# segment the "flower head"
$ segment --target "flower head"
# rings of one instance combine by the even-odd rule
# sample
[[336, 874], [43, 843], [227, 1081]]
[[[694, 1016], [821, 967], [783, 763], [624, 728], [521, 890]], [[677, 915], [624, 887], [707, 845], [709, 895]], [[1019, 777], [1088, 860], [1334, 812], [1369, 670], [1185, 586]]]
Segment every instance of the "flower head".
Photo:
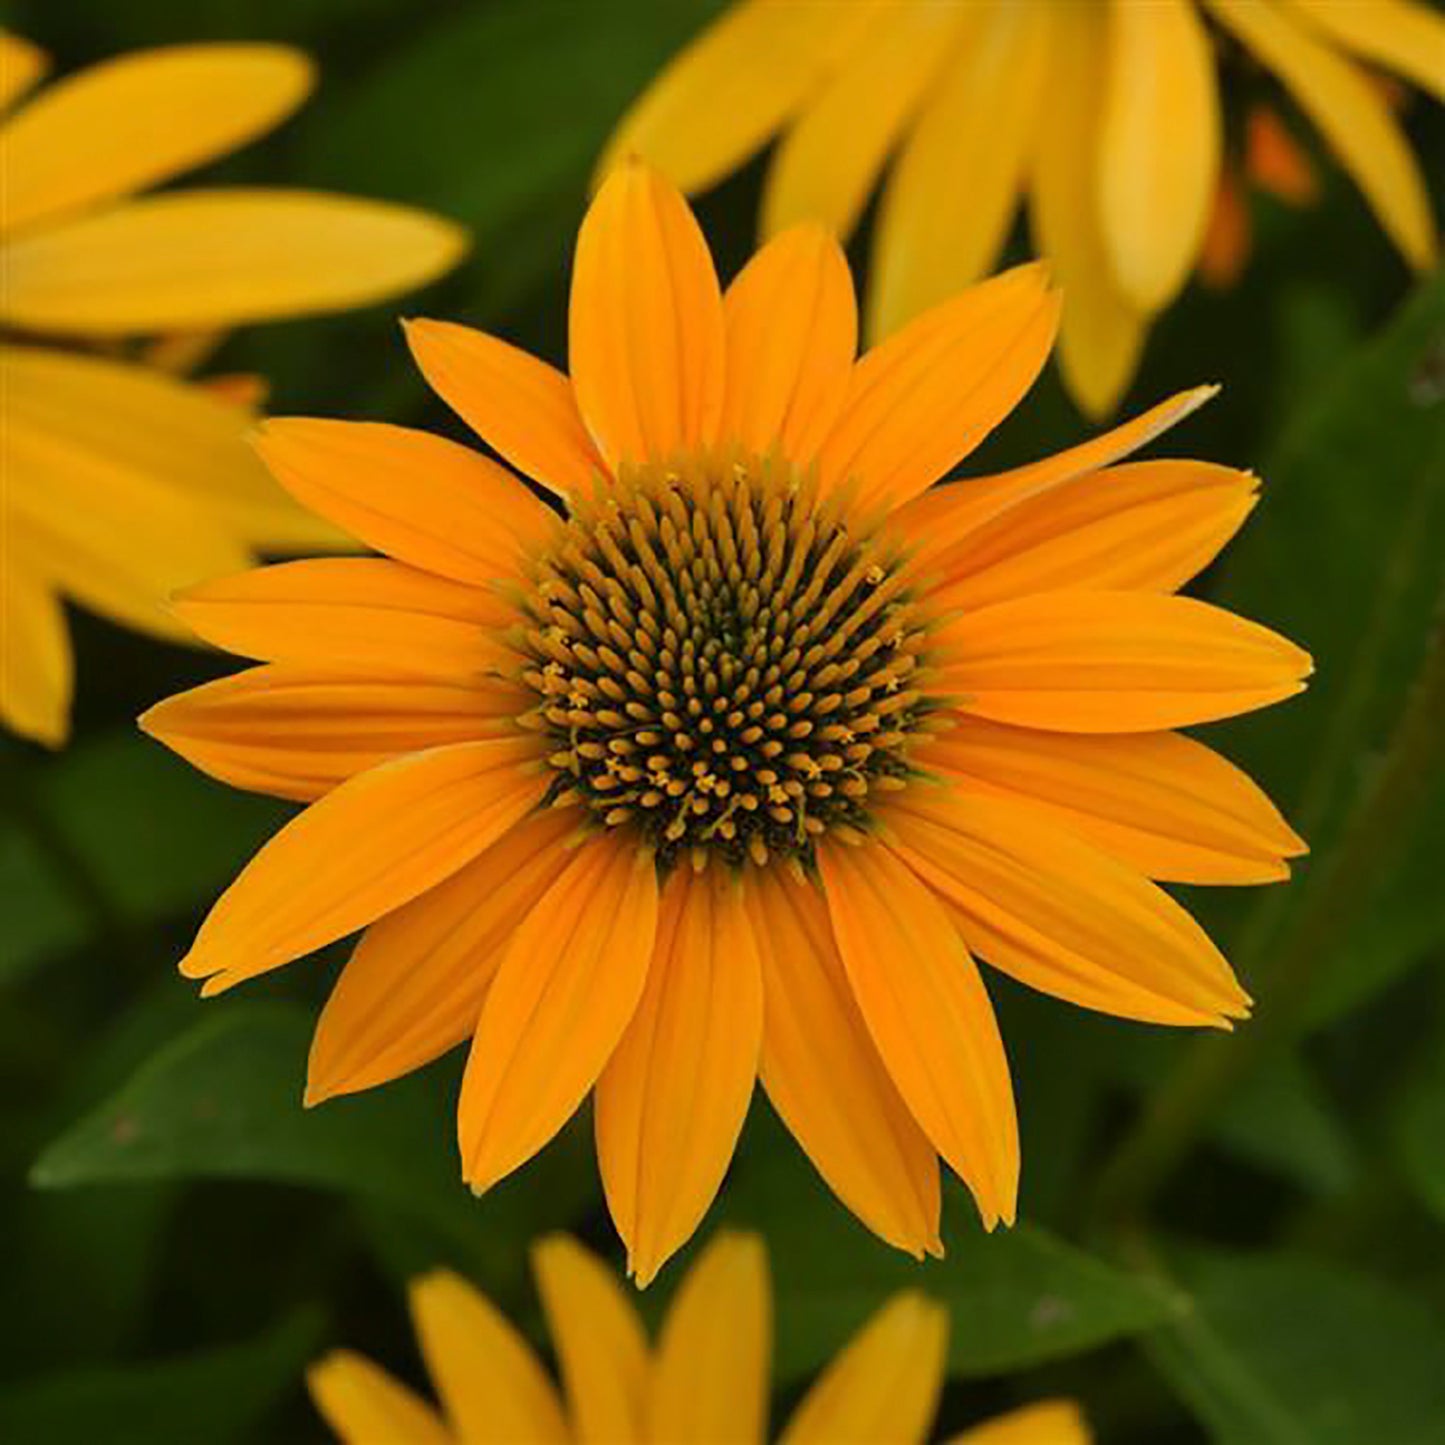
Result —
[[[150, 634], [177, 640], [190, 635], [165, 606], [174, 589], [249, 565], [255, 551], [335, 546], [339, 534], [296, 506], [270, 479], [241, 440], [252, 422], [247, 388], [188, 383], [173, 372], [241, 322], [335, 310], [377, 300], [428, 280], [453, 265], [465, 242], [459, 229], [435, 217], [395, 206], [295, 190], [184, 189], [138, 199], [136, 193], [233, 150], [275, 126], [305, 98], [314, 76], [305, 56], [274, 44], [179, 46], [119, 57], [59, 81], [0, 122], [0, 469], [6, 479], [0, 511], [4, 545], [0, 600], [6, 634], [0, 673], [0, 724], [53, 746], [67, 734], [73, 670], [61, 597]], [[46, 57], [23, 41], [0, 33], [0, 110], [9, 107], [44, 74]]]
[[[519, 1445], [606, 1442], [610, 1445], [701, 1445], [712, 1441], [762, 1442], [767, 1439], [771, 1314], [765, 1251], [755, 1235], [721, 1234], [708, 1245], [679, 1286], [654, 1347], [607, 1267], [566, 1235], [545, 1238], [533, 1248], [533, 1271], [562, 1376], [561, 1397], [528, 1344], [488, 1300], [462, 1279], [444, 1271], [416, 1280], [410, 1290], [410, 1308], [425, 1363], [442, 1405], [440, 1412], [361, 1355], [339, 1349], [311, 1368], [307, 1381], [317, 1408], [341, 1440], [356, 1445], [382, 1440], [398, 1445], [445, 1445], [454, 1439]], [[885, 1440], [920, 1445], [928, 1438], [944, 1377], [949, 1323], [946, 1311], [916, 1292], [897, 1294], [865, 1324], [809, 1390], [779, 1438], [788, 1445], [838, 1445]], [[1034, 1404], [953, 1437], [948, 1445], [1089, 1445], [1091, 1435], [1074, 1404], [1061, 1400]]]
[[506, 469], [457, 444], [393, 426], [307, 420], [268, 421], [260, 453], [295, 496], [388, 555], [285, 564], [200, 586], [177, 605], [201, 636], [265, 664], [160, 704], [144, 726], [214, 776], [311, 804], [254, 859], [205, 922], [181, 969], [213, 994], [366, 927], [320, 1021], [309, 1068], [312, 1101], [386, 1081], [471, 1038], [458, 1122], [464, 1177], [480, 1191], [530, 1159], [594, 1090], [597, 1149], [608, 1202], [643, 1283], [694, 1230], [725, 1174], [756, 1078], [837, 1193], [882, 1237], [916, 1254], [939, 1250], [939, 1155], [969, 1183], [987, 1225], [1013, 1218], [1020, 1160], [1004, 1050], [973, 954], [1063, 999], [1136, 1019], [1225, 1026], [1248, 1006], [1224, 959], [1153, 879], [1246, 883], [1283, 877], [1301, 843], [1242, 773], [1174, 728], [1257, 708], [1299, 691], [1309, 659], [1275, 634], [1174, 591], [1216, 554], [1253, 506], [1253, 477], [1193, 461], [1114, 464], [1206, 399], [1193, 391], [1094, 441], [1020, 470], [928, 490], [1014, 407], [1047, 358], [1059, 305], [1036, 266], [975, 286], [855, 361], [854, 292], [839, 245], [815, 226], [792, 229], [765, 247], [722, 294], [703, 238], [680, 195], [645, 165], [626, 164], [604, 185], [581, 229], [573, 277], [569, 377], [493, 338], [448, 323], [414, 322], [410, 344], [430, 382], [503, 457], [554, 495], [560, 516]]
[[[1445, 18], [1415, 0], [1377, 0], [1367, 6], [1326, 0], [1037, 0], [977, 0], [973, 3], [738, 0], [655, 80], [618, 126], [601, 163], [604, 174], [621, 155], [642, 154], [690, 193], [711, 186], [777, 135], [763, 196], [761, 226], [766, 237], [808, 218], [851, 232], [885, 164], [889, 167], [873, 238], [869, 324], [882, 336], [990, 269], [1009, 232], [1019, 197], [1027, 195], [1034, 246], [1053, 263], [1066, 295], [1060, 352], [1065, 378], [1079, 403], [1094, 414], [1112, 410], [1135, 371], [1151, 318], [1175, 299], [1203, 251], [1217, 277], [1242, 244], [1226, 233], [1205, 241], [1228, 150], [1216, 69], [1263, 65], [1331, 146], [1409, 265], [1427, 270], [1436, 254], [1435, 232], [1422, 171], [1367, 66], [1377, 66], [1445, 99]], [[1216, 226], [1242, 228], [1237, 196], [1226, 188]]]

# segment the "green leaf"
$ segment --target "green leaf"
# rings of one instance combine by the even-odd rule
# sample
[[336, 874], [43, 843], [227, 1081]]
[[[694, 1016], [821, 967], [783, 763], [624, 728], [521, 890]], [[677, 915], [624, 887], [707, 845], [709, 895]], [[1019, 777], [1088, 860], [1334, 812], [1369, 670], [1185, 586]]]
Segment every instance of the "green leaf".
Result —
[[18, 824], [8, 820], [0, 824], [0, 986], [14, 985], [50, 960], [70, 952], [84, 942], [88, 932], [77, 902], [66, 890], [52, 866]]
[[70, 1371], [0, 1388], [0, 1440], [50, 1445], [176, 1445], [227, 1445], [257, 1428], [276, 1405], [299, 1388], [303, 1370], [317, 1351], [321, 1333], [319, 1316], [309, 1313], [292, 1318], [256, 1342], [153, 1363]]
[[776, 1364], [780, 1379], [795, 1379], [821, 1368], [874, 1311], [899, 1290], [918, 1289], [949, 1306], [952, 1317], [949, 1353], [950, 1373], [979, 1376], [1017, 1370], [1084, 1351], [1155, 1326], [1185, 1306], [1184, 1302], [1027, 1223], [985, 1235], [961, 1189], [945, 1191], [946, 1258], [918, 1263], [874, 1238], [828, 1194], [792, 1141], [768, 1128], [754, 1129], [748, 1156], [737, 1171], [724, 1206], [730, 1223], [762, 1230], [767, 1241], [774, 1284]]
[[1389, 1139], [1405, 1178], [1416, 1195], [1440, 1220], [1445, 1221], [1445, 1054], [1444, 1039], [1437, 1036], [1432, 1050], [1402, 1088], [1389, 1120]]
[[32, 1169], [31, 1183], [48, 1190], [113, 1181], [188, 1177], [255, 1178], [336, 1190], [389, 1205], [428, 1226], [467, 1267], [498, 1288], [510, 1287], [524, 1263], [520, 1257], [532, 1231], [568, 1224], [587, 1208], [594, 1195], [593, 1169], [574, 1138], [562, 1140], [519, 1176], [478, 1201], [463, 1186], [455, 1153], [452, 1093], [435, 1070], [306, 1111], [301, 1102], [311, 1019], [305, 1010], [285, 1004], [246, 1002], [223, 1006], [151, 1057], [114, 1095], [48, 1146]]
[[585, 202], [586, 181], [613, 124], [646, 83], [717, 7], [713, 3], [643, 0], [581, 5], [559, 0], [530, 0], [526, 5], [470, 6], [438, 23], [368, 76], [328, 97], [304, 123], [303, 176], [327, 187], [362, 190], [436, 208], [473, 228], [477, 254], [470, 269], [489, 313], [516, 299], [563, 265]]
[[1437, 1445], [1445, 1412], [1445, 1328], [1424, 1304], [1389, 1285], [1334, 1267], [1291, 1256], [1253, 1257], [1216, 1253], [1189, 1253], [1178, 1262], [1178, 1276], [1194, 1297], [1195, 1311], [1147, 1338], [1146, 1346], [1161, 1370], [1206, 1426], [1217, 1445], [1431, 1445]]
[[[1264, 466], [1265, 488], [1261, 513], [1231, 555], [1218, 593], [1229, 607], [1269, 623], [1313, 651], [1318, 670], [1306, 696], [1234, 727], [1238, 748], [1286, 807], [1315, 850], [1298, 883], [1269, 896], [1254, 941], [1276, 937], [1307, 900], [1357, 803], [1371, 782], [1373, 761], [1389, 739], [1423, 655], [1445, 583], [1445, 274], [1426, 284], [1393, 323], [1315, 392]], [[1312, 1021], [1321, 1024], [1349, 1007], [1416, 959], [1420, 939], [1445, 934], [1445, 894], [1408, 859], [1428, 852], [1404, 830], [1391, 843], [1364, 926], [1340, 940], [1316, 985]], [[1411, 827], [1429, 816], [1423, 779]], [[1445, 842], [1437, 807], [1431, 835]]]

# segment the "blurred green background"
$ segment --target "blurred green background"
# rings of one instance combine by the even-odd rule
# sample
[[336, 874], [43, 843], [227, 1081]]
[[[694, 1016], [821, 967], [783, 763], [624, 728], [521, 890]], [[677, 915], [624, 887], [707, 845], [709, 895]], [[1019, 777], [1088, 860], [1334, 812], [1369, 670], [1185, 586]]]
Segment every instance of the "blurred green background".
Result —
[[[1208, 735], [1256, 773], [1315, 847], [1290, 886], [1189, 897], [1261, 1002], [1256, 1021], [1228, 1040], [1116, 1023], [1040, 999], [990, 973], [1016, 1076], [1026, 1157], [1020, 1227], [985, 1239], [961, 1190], [945, 1199], [946, 1262], [919, 1269], [872, 1239], [829, 1197], [759, 1098], [714, 1223], [724, 1219], [765, 1228], [777, 1287], [777, 1376], [785, 1402], [892, 1288], [915, 1282], [953, 1307], [949, 1428], [1042, 1394], [1074, 1393], [1113, 1445], [1439, 1445], [1445, 1426], [1445, 282], [1413, 285], [1349, 185], [1329, 166], [1322, 203], [1298, 212], [1255, 198], [1259, 251], [1243, 285], [1224, 297], [1193, 290], [1157, 327], [1130, 408], [1204, 380], [1225, 381], [1225, 394], [1170, 441], [1168, 450], [1261, 470], [1265, 499], [1242, 539], [1201, 589], [1309, 646], [1320, 671], [1306, 699]], [[330, 1343], [349, 1343], [419, 1380], [401, 1282], [438, 1261], [466, 1270], [524, 1325], [538, 1325], [524, 1247], [541, 1230], [564, 1226], [612, 1252], [585, 1119], [483, 1202], [461, 1187], [451, 1138], [457, 1059], [372, 1095], [300, 1111], [308, 1027], [342, 956], [337, 949], [203, 1006], [173, 969], [202, 911], [286, 810], [208, 782], [138, 735], [131, 719], [156, 698], [228, 669], [220, 658], [146, 642], [79, 615], [77, 740], [58, 757], [0, 738], [0, 1239], [0, 1440], [11, 1442], [303, 1442], [324, 1438], [299, 1385], [304, 1365]], [[567, 264], [592, 159], [625, 103], [716, 7], [705, 0], [190, 0], [32, 0], [5, 6], [5, 24], [50, 50], [62, 71], [127, 48], [202, 38], [290, 39], [321, 61], [321, 90], [297, 119], [206, 178], [301, 184], [419, 202], [469, 224], [476, 249], [456, 275], [399, 309], [470, 321], [562, 362]], [[216, 365], [265, 373], [275, 411], [403, 420], [461, 434], [410, 367], [392, 308], [253, 330], [231, 340]], [[969, 469], [1029, 459], [1087, 434], [1051, 372]], [[749, 254], [760, 168], [755, 165], [699, 205], [725, 277]], [[1445, 114], [1420, 102], [1406, 117], [1444, 212]], [[655, 1315], [682, 1269], [674, 1264], [642, 1302]]]

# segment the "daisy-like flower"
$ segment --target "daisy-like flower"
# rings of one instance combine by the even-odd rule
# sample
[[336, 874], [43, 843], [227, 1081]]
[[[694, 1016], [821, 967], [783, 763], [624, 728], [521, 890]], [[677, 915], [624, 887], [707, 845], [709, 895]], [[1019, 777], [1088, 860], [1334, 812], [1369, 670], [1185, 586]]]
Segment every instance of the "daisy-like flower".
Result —
[[[210, 338], [242, 322], [333, 310], [375, 301], [432, 279], [459, 259], [465, 238], [451, 223], [413, 210], [350, 198], [287, 190], [191, 189], [136, 199], [136, 193], [233, 150], [276, 125], [304, 99], [314, 78], [305, 56], [272, 44], [178, 46], [116, 58], [61, 80], [0, 121], [0, 630], [0, 724], [53, 747], [67, 737], [73, 666], [61, 598], [162, 639], [190, 636], [165, 605], [174, 589], [251, 564], [255, 551], [315, 550], [339, 539], [279, 489], [242, 441], [253, 420], [245, 390], [188, 383], [157, 365], [204, 352]], [[44, 54], [16, 37], [0, 34], [0, 113], [21, 99], [47, 69]]]
[[1033, 244], [1053, 264], [1067, 298], [1060, 344], [1062, 372], [1079, 404], [1095, 415], [1113, 409], [1134, 374], [1151, 319], [1177, 296], [1202, 252], [1226, 146], [1215, 54], [1233, 69], [1256, 63], [1269, 71], [1329, 143], [1409, 265], [1428, 270], [1436, 254], [1435, 231], [1421, 169], [1367, 66], [1377, 66], [1445, 99], [1445, 18], [1414, 0], [976, 0], [738, 0], [662, 73], [622, 120], [603, 157], [604, 173], [622, 155], [641, 153], [689, 193], [710, 187], [777, 136], [765, 186], [760, 229], [768, 237], [803, 219], [820, 220], [845, 235], [856, 225], [882, 169], [889, 166], [873, 236], [868, 322], [873, 336], [885, 335], [990, 269], [1007, 237], [1020, 196], [1027, 195]]
[[288, 563], [200, 586], [177, 605], [203, 638], [266, 664], [160, 704], [142, 724], [216, 777], [311, 804], [248, 865], [205, 922], [181, 969], [212, 995], [367, 926], [321, 1018], [309, 1067], [311, 1101], [389, 1080], [472, 1038], [458, 1121], [464, 1177], [481, 1191], [531, 1158], [595, 1089], [596, 1142], [608, 1203], [642, 1283], [693, 1232], [723, 1178], [757, 1078], [835, 1191], [881, 1236], [914, 1254], [939, 1250], [939, 1154], [969, 1183], [987, 1225], [1014, 1217], [1019, 1145], [1005, 1053], [973, 955], [1073, 1003], [1159, 1023], [1225, 1025], [1248, 1005], [1227, 964], [1185, 912], [1149, 879], [1250, 883], [1283, 877], [1300, 843], [1256, 787], [1220, 757], [1169, 729], [1250, 710], [1299, 692], [1310, 660], [1274, 633], [1174, 591], [1212, 558], [1254, 505], [1253, 476], [1193, 461], [1112, 465], [1205, 399], [1195, 390], [1078, 449], [1012, 472], [928, 490], [1014, 407], [1047, 359], [1059, 306], [1037, 265], [977, 285], [855, 361], [856, 311], [846, 259], [821, 228], [800, 226], [765, 246], [722, 295], [703, 236], [681, 196], [651, 168], [630, 162], [605, 183], [582, 226], [572, 276], [569, 377], [489, 336], [439, 321], [409, 327], [412, 349], [433, 387], [512, 465], [554, 494], [561, 516], [502, 467], [457, 444], [394, 426], [319, 420], [268, 421], [258, 446], [288, 489], [387, 556]]
[[[462, 1440], [478, 1445], [710, 1445], [767, 1441], [772, 1312], [764, 1247], [757, 1236], [723, 1233], [712, 1241], [681, 1282], [653, 1348], [634, 1310], [606, 1266], [566, 1235], [542, 1239], [532, 1250], [534, 1275], [564, 1386], [559, 1393], [526, 1340], [484, 1296], [451, 1272], [438, 1272], [413, 1282], [408, 1300], [421, 1351], [443, 1408], [440, 1412], [363, 1356], [339, 1349], [310, 1369], [307, 1382], [318, 1410], [345, 1445], [443, 1445]], [[783, 1445], [920, 1445], [929, 1438], [945, 1372], [949, 1322], [946, 1310], [914, 1291], [895, 1295], [860, 1329], [802, 1399], [779, 1439]], [[1056, 1400], [1031, 1405], [952, 1437], [947, 1445], [1089, 1445], [1092, 1436], [1073, 1402]]]

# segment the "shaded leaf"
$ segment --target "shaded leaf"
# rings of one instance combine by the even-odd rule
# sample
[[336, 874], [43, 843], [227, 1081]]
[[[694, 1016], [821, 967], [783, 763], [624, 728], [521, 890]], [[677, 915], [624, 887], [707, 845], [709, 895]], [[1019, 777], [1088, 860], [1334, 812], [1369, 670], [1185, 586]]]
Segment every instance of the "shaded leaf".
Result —
[[1436, 1445], [1445, 1413], [1445, 1326], [1423, 1303], [1389, 1285], [1327, 1265], [1289, 1256], [1255, 1257], [1203, 1252], [1186, 1254], [1178, 1263], [1178, 1275], [1194, 1297], [1195, 1311], [1147, 1338], [1148, 1352], [1220, 1445], [1384, 1445]]
[[53, 1445], [191, 1445], [200, 1440], [215, 1445], [242, 1439], [262, 1422], [271, 1409], [299, 1387], [303, 1370], [317, 1351], [321, 1333], [319, 1318], [310, 1313], [292, 1318], [256, 1342], [152, 1363], [71, 1371], [0, 1388], [0, 1440]]

